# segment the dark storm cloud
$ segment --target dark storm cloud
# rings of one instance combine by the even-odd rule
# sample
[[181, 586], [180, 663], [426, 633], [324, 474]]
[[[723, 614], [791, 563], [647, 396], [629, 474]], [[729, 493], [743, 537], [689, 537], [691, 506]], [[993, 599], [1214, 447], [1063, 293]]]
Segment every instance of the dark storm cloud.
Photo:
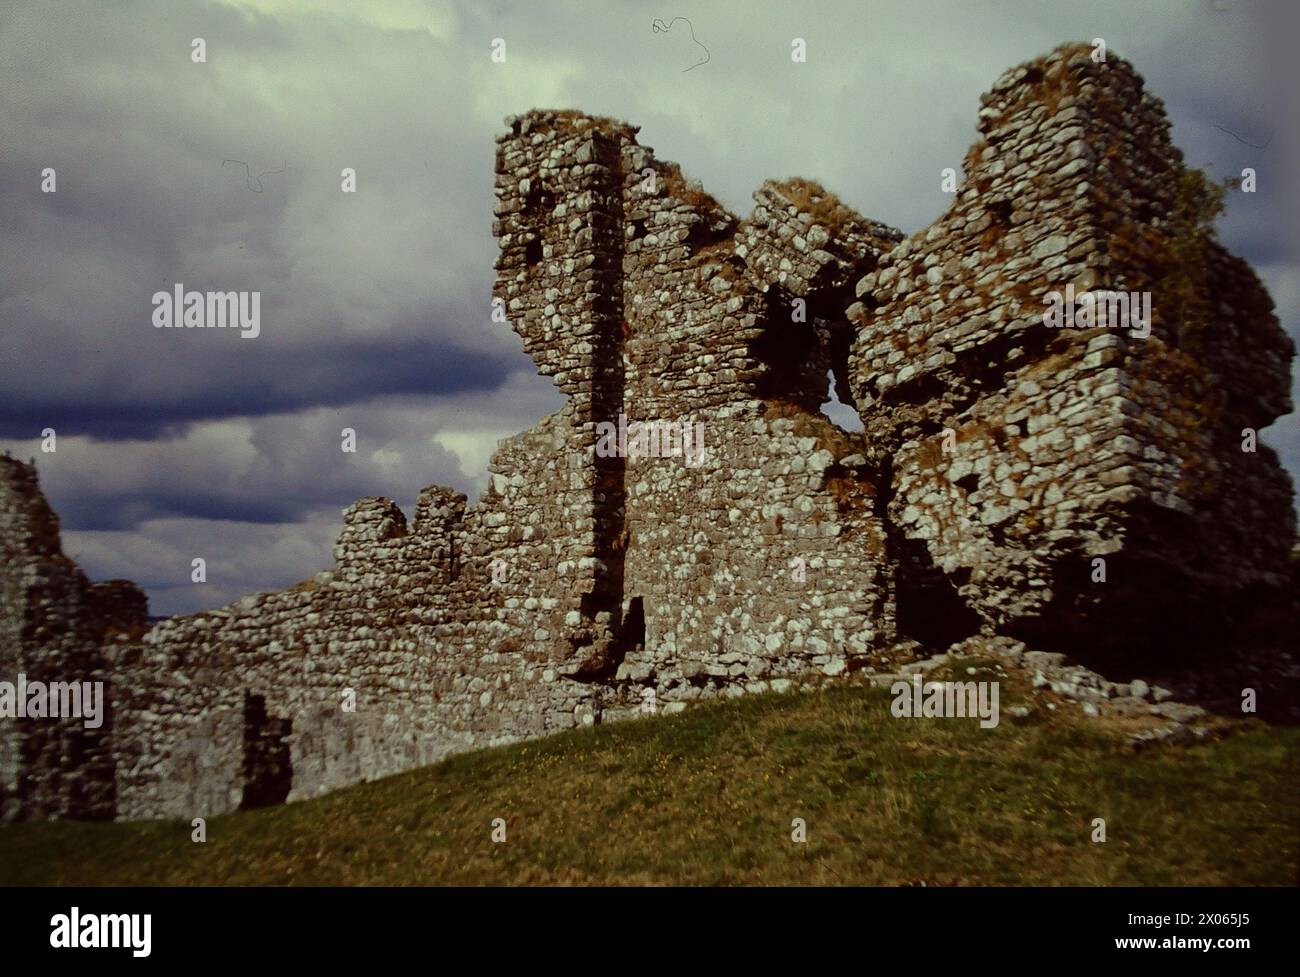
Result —
[[[511, 369], [529, 364], [507, 330], [488, 328], [491, 275], [491, 142], [445, 137], [471, 126], [458, 102], [412, 103], [333, 49], [378, 51], [380, 38], [353, 44], [325, 24], [260, 17], [220, 7], [128, 4], [89, 7], [51, 20], [41, 6], [18, 7], [1, 40], [10, 72], [2, 129], [16, 135], [0, 176], [0, 212], [5, 213], [0, 303], [5, 329], [0, 342], [0, 437], [28, 439], [43, 427], [118, 439], [167, 434], [192, 421], [360, 402], [381, 394], [491, 390]], [[154, 330], [150, 297], [178, 283], [197, 290], [260, 291], [263, 335], [243, 342], [235, 334]], [[58, 193], [38, 193], [40, 172], [48, 165], [57, 171]], [[208, 63], [190, 61], [190, 35], [207, 39]], [[358, 170], [359, 193], [340, 192], [342, 166]], [[330, 71], [330, 54], [340, 56], [339, 73]], [[322, 84], [324, 99], [302, 89]]]
[[[503, 356], [488, 357], [412, 335], [369, 339], [333, 340], [302, 349], [291, 348], [256, 357], [234, 335], [211, 336], [180, 332], [164, 336], [172, 345], [151, 355], [145, 376], [134, 375], [140, 363], [110, 347], [74, 350], [61, 356], [52, 351], [28, 352], [23, 360], [29, 373], [8, 379], [5, 400], [0, 403], [0, 437], [18, 440], [35, 437], [43, 427], [53, 427], [61, 434], [86, 434], [109, 441], [175, 436], [194, 421], [272, 414], [316, 406], [343, 406], [387, 394], [434, 394], [492, 390], [515, 359]], [[66, 376], [74, 386], [50, 388], [49, 378]], [[216, 349], [200, 348], [201, 340], [220, 339]]]

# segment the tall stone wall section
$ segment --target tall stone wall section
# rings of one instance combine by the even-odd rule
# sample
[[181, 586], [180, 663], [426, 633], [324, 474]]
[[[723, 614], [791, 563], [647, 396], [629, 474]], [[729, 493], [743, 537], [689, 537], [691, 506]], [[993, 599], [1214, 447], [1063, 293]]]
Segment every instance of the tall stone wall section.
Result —
[[[497, 300], [530, 356], [569, 398], [563, 408], [497, 448], [479, 501], [434, 485], [419, 494], [411, 520], [389, 499], [363, 498], [346, 510], [333, 567], [292, 588], [144, 628], [143, 597], [125, 584], [91, 585], [58, 551], [57, 525], [28, 467], [8, 460], [0, 471], [2, 667], [105, 675], [113, 721], [93, 739], [60, 727], [0, 726], [0, 807], [10, 817], [192, 817], [299, 798], [433, 762], [451, 753], [636, 714], [649, 701], [670, 712], [692, 700], [785, 688], [794, 676], [850, 672], [904, 642], [940, 649], [980, 631], [1034, 638], [1047, 647], [1112, 640], [1183, 588], [1214, 612], [1277, 593], [1292, 532], [1289, 483], [1272, 453], [1241, 454], [1235, 429], [1263, 426], [1286, 409], [1290, 348], [1251, 269], [1209, 241], [1197, 257], [1215, 290], [1178, 280], [1168, 232], [1185, 174], [1159, 105], [1123, 60], [1097, 64], [1069, 46], [1006, 74], [982, 100], [979, 141], [949, 213], [912, 237], [858, 215], [810, 180], [763, 183], [748, 217], [738, 218], [638, 141], [635, 127], [574, 112], [534, 112], [508, 120], [496, 154]], [[1146, 341], [1113, 329], [1053, 330], [1042, 325], [1043, 294], [1068, 285], [1152, 290], [1157, 315]], [[606, 452], [600, 432], [621, 422], [687, 425], [704, 433], [702, 455], [658, 457]], [[829, 386], [863, 418], [863, 433], [844, 432], [820, 414]], [[1110, 560], [1110, 584], [1090, 586], [1091, 559]]]
[[[144, 632], [147, 602], [138, 588], [124, 580], [94, 584], [61, 552], [58, 519], [39, 490], [34, 468], [8, 456], [0, 457], [0, 645], [0, 680], [19, 688], [20, 680], [49, 687], [55, 683], [105, 683], [98, 726], [88, 727], [84, 715], [0, 718], [0, 817], [6, 820], [60, 817], [104, 819], [116, 814], [113, 750], [115, 709], [110, 664], [118, 649]], [[72, 708], [76, 700], [69, 696], [64, 701]]]
[[[603, 579], [592, 614], [577, 614], [584, 636], [567, 636], [580, 655], [566, 667], [581, 679], [606, 678], [606, 694], [627, 707], [652, 688], [661, 702], [764, 687], [764, 676], [845, 669], [850, 651], [863, 655], [874, 638], [888, 634], [888, 580], [874, 578], [884, 560], [867, 477], [836, 462], [856, 457], [850, 439], [814, 412], [826, 398], [829, 344], [819, 336], [827, 329], [810, 314], [793, 321], [789, 299], [798, 295], [843, 323], [844, 292], [900, 234], [850, 213], [814, 185], [799, 185], [800, 199], [815, 200], [840, 221], [837, 238], [770, 185], [759, 190], [754, 218], [742, 223], [636, 140], [630, 127], [569, 113], [539, 113], [515, 120], [498, 153], [507, 177], [499, 175], [500, 291], [527, 349], [543, 334], [538, 368], [551, 373], [553, 331], [570, 325], [581, 338], [567, 350], [591, 350], [594, 423], [669, 422], [703, 429], [706, 449], [698, 466], [681, 457], [601, 457], [593, 427], [582, 431], [583, 468], [596, 475], [602, 518], [593, 557]], [[606, 282], [605, 296], [569, 298], [565, 281], [575, 273]], [[837, 556], [826, 552], [839, 534], [863, 538], [863, 551]], [[602, 187], [569, 203], [559, 189], [579, 177]], [[572, 360], [559, 373], [562, 389], [573, 390], [579, 370]], [[567, 221], [565, 239], [552, 245], [547, 230]], [[588, 244], [616, 248], [617, 263]], [[837, 477], [843, 482], [838, 501], [826, 480]], [[780, 416], [782, 403], [799, 421]], [[584, 219], [599, 229], [588, 236]]]
[[674, 166], [657, 163], [647, 147], [628, 144], [624, 152], [626, 223], [624, 303], [628, 318], [624, 411], [631, 420], [697, 423], [706, 443], [701, 464], [652, 457], [628, 459], [625, 602], [639, 601], [645, 629], [642, 644], [630, 650], [618, 674], [633, 681], [655, 681], [660, 695], [693, 697], [721, 687], [729, 693], [762, 690], [790, 675], [813, 671], [838, 674], [893, 640], [891, 579], [872, 480], [858, 438], [837, 429], [817, 411], [828, 398], [828, 372], [833, 366], [832, 333], [839, 326], [853, 281], [902, 235], [854, 215], [816, 184], [795, 180], [760, 187], [753, 214], [742, 222], [685, 180]]
[[[1242, 616], [1245, 593], [1278, 587], [1295, 533], [1289, 480], [1271, 449], [1242, 453], [1242, 428], [1261, 428], [1289, 410], [1289, 363], [1294, 347], [1278, 325], [1266, 293], [1249, 267], [1209, 241], [1199, 262], [1177, 240], [1180, 192], [1190, 177], [1171, 143], [1162, 107], [1123, 59], [1095, 62], [1087, 46], [1069, 46], [1006, 73], [982, 100], [979, 141], [967, 156], [965, 180], [945, 216], [897, 246], [856, 287], [861, 300], [849, 313], [858, 330], [851, 357], [854, 390], [869, 437], [889, 452], [890, 518], [985, 623], [1021, 638], [1130, 649], [1156, 637], [1173, 649], [1206, 637], [1205, 627]], [[1150, 293], [1152, 334], [1143, 340], [1125, 328], [1053, 329], [1044, 324], [1045, 294], [1068, 287]], [[1096, 557], [1106, 559], [1107, 582], [1093, 581]], [[944, 450], [944, 429], [955, 435], [955, 450]]]

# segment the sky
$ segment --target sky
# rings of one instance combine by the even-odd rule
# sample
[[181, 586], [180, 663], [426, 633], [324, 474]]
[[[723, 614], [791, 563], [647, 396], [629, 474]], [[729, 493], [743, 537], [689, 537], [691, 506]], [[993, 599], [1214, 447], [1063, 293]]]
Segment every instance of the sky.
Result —
[[[1131, 60], [1166, 107], [1187, 160], [1222, 177], [1255, 168], [1258, 192], [1233, 194], [1219, 230], [1225, 245], [1251, 262], [1272, 292], [1283, 328], [1300, 337], [1300, 267], [1296, 195], [1295, 26], [1284, 7], [1236, 0], [1023, 0], [868, 2], [420, 2], [416, 0], [115, 0], [111, 3], [5, 0], [0, 5], [0, 448], [37, 463], [43, 488], [62, 520], [64, 550], [95, 580], [126, 577], [146, 588], [154, 615], [218, 607], [250, 592], [281, 588], [329, 567], [343, 508], [361, 495], [389, 495], [409, 512], [421, 486], [447, 483], [476, 498], [497, 440], [529, 428], [564, 402], [505, 325], [491, 321], [494, 138], [508, 116], [536, 108], [575, 108], [640, 124], [640, 138], [741, 215], [764, 178], [816, 178], [859, 212], [913, 233], [947, 207], [939, 176], [974, 143], [978, 98], [1004, 70], [1068, 42], [1104, 38], [1108, 51]], [[179, 283], [188, 289], [261, 292], [261, 335], [246, 340], [235, 330], [154, 329], [152, 296]], [[1300, 476], [1300, 428], [1292, 414], [1261, 433]], [[357, 193], [341, 192], [342, 168], [356, 170]], [[356, 453], [340, 450], [342, 428], [356, 430]], [[206, 560], [207, 582], [191, 582], [193, 558]], [[791, 61], [792, 39], [805, 39], [807, 62]], [[41, 192], [44, 169], [54, 168], [56, 192]], [[46, 428], [56, 431], [55, 452], [41, 451]], [[204, 39], [206, 61], [193, 61], [194, 38]], [[504, 40], [505, 61], [492, 60], [495, 39]]]

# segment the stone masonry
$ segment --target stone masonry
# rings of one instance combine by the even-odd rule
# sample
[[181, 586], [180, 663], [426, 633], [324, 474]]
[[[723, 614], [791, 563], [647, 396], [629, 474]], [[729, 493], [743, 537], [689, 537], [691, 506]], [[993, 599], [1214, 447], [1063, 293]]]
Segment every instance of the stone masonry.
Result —
[[[569, 396], [563, 409], [499, 446], [479, 501], [435, 485], [420, 493], [411, 523], [392, 501], [370, 496], [347, 508], [332, 567], [290, 589], [146, 627], [144, 595], [124, 580], [94, 585], [59, 551], [58, 525], [27, 464], [0, 461], [0, 675], [107, 681], [111, 715], [97, 731], [70, 721], [0, 719], [0, 812], [5, 818], [198, 816], [310, 796], [487, 746], [720, 696], [784, 689], [802, 677], [856, 671], [899, 644], [937, 651], [979, 635], [1071, 651], [1092, 647], [1136, 662], [1241, 628], [1258, 607], [1290, 600], [1291, 484], [1270, 448], [1242, 452], [1242, 434], [1287, 413], [1291, 348], [1252, 269], [1176, 219], [1188, 177], [1159, 104], [1126, 61], [1092, 62], [1087, 46], [1069, 46], [1005, 74], [982, 100], [977, 142], [948, 213], [912, 237], [856, 214], [808, 179], [763, 183], [750, 216], [739, 219], [637, 140], [635, 127], [574, 112], [538, 111], [507, 120], [496, 161], [497, 298], [538, 368]], [[1154, 324], [1147, 339], [1116, 328], [1052, 329], [1043, 323], [1044, 293], [1067, 286], [1151, 292]], [[602, 431], [621, 421], [700, 426], [703, 455], [600, 451]], [[820, 413], [830, 377], [839, 400], [858, 409], [865, 431], [845, 432]], [[1106, 560], [1107, 582], [1094, 582], [1096, 558]]]
[[[1198, 262], [1174, 247], [1179, 189], [1187, 179], [1159, 100], [1143, 90], [1140, 76], [1124, 61], [1093, 62], [1086, 47], [1067, 48], [1006, 73], [982, 99], [979, 141], [966, 157], [966, 181], [946, 215], [890, 253], [858, 286], [851, 382], [868, 434], [892, 480], [890, 522], [918, 546], [914, 554], [938, 567], [963, 600], [993, 627], [1028, 640], [1131, 646], [1155, 635], [1167, 646], [1204, 633], [1229, 634], [1256, 610], [1254, 598], [1282, 585], [1295, 534], [1290, 482], [1270, 449], [1242, 452], [1243, 428], [1258, 430], [1289, 411], [1291, 341], [1277, 325], [1267, 294], [1249, 267], [1210, 241]], [[1045, 329], [1043, 295], [1068, 286], [1152, 293], [1153, 326], [1144, 340], [1123, 329]], [[1091, 559], [1105, 557], [1110, 587], [1090, 586]], [[943, 428], [955, 432], [956, 451], [937, 451]], [[1207, 315], [1179, 292], [1189, 279]]]

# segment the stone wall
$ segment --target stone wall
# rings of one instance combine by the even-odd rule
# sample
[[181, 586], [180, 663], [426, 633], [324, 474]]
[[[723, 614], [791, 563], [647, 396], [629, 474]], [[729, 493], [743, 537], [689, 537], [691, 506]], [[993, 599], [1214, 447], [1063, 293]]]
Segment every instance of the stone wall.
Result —
[[[851, 380], [869, 437], [890, 454], [891, 519], [989, 626], [1026, 639], [1133, 648], [1156, 636], [1171, 649], [1206, 633], [1229, 634], [1250, 606], [1245, 593], [1276, 588], [1284, 577], [1295, 528], [1290, 482], [1271, 449], [1242, 453], [1242, 428], [1260, 429], [1291, 410], [1289, 363], [1295, 348], [1276, 322], [1268, 295], [1250, 268], [1209, 241], [1199, 259], [1180, 237], [1180, 190], [1190, 178], [1169, 138], [1163, 109], [1128, 63], [1115, 57], [1098, 64], [1082, 44], [1008, 71], [982, 99], [979, 141], [967, 155], [965, 179], [946, 215], [894, 249], [858, 284]], [[1055, 329], [1043, 325], [1044, 295], [1067, 288], [1149, 292], [1153, 308], [1150, 337], [1117, 328]], [[1092, 580], [1097, 557], [1107, 560], [1105, 584]], [[944, 451], [944, 429], [955, 434], [955, 450]]]
[[[896, 647], [944, 648], [979, 632], [1032, 638], [1044, 646], [1111, 641], [1180, 593], [1193, 592], [1208, 615], [1229, 616], [1281, 589], [1294, 528], [1289, 483], [1271, 451], [1240, 452], [1239, 428], [1263, 426], [1286, 410], [1290, 347], [1252, 270], [1209, 241], [1196, 256], [1205, 276], [1189, 278], [1168, 259], [1183, 170], [1159, 105], [1125, 61], [1091, 62], [1087, 48], [1068, 47], [1007, 73], [984, 98], [977, 143], [949, 213], [913, 237], [860, 216], [808, 179], [763, 183], [742, 220], [637, 141], [636, 127], [575, 113], [538, 111], [508, 120], [496, 156], [497, 297], [539, 370], [569, 396], [564, 408], [499, 446], [478, 502], [436, 485], [420, 493], [411, 524], [391, 500], [365, 497], [346, 510], [332, 568], [292, 588], [144, 628], [143, 598], [123, 584], [92, 585], [58, 552], [57, 525], [28, 466], [7, 460], [0, 472], [4, 669], [104, 675], [110, 683], [113, 721], [94, 737], [53, 724], [0, 726], [0, 797], [5, 817], [191, 817], [304, 797], [432, 762], [448, 754], [717, 696], [786, 688], [794, 678], [864, 669]], [[1145, 341], [1112, 329], [1052, 330], [1042, 323], [1044, 292], [1067, 285], [1151, 290], [1156, 323]], [[609, 452], [608, 432], [622, 423], [680, 424], [702, 433], [702, 453]], [[865, 431], [846, 433], [820, 414], [830, 379], [841, 402], [858, 407]], [[1110, 560], [1108, 584], [1090, 583], [1095, 556]]]
[[81, 717], [0, 717], [0, 818], [7, 820], [45, 817], [112, 818], [116, 813], [113, 748], [115, 708], [109, 664], [118, 650], [144, 633], [147, 610], [144, 594], [127, 580], [93, 584], [60, 550], [58, 518], [40, 493], [34, 468], [4, 455], [0, 460], [0, 628], [0, 680], [16, 687], [21, 683], [104, 683], [104, 710], [97, 727], [89, 729]]

